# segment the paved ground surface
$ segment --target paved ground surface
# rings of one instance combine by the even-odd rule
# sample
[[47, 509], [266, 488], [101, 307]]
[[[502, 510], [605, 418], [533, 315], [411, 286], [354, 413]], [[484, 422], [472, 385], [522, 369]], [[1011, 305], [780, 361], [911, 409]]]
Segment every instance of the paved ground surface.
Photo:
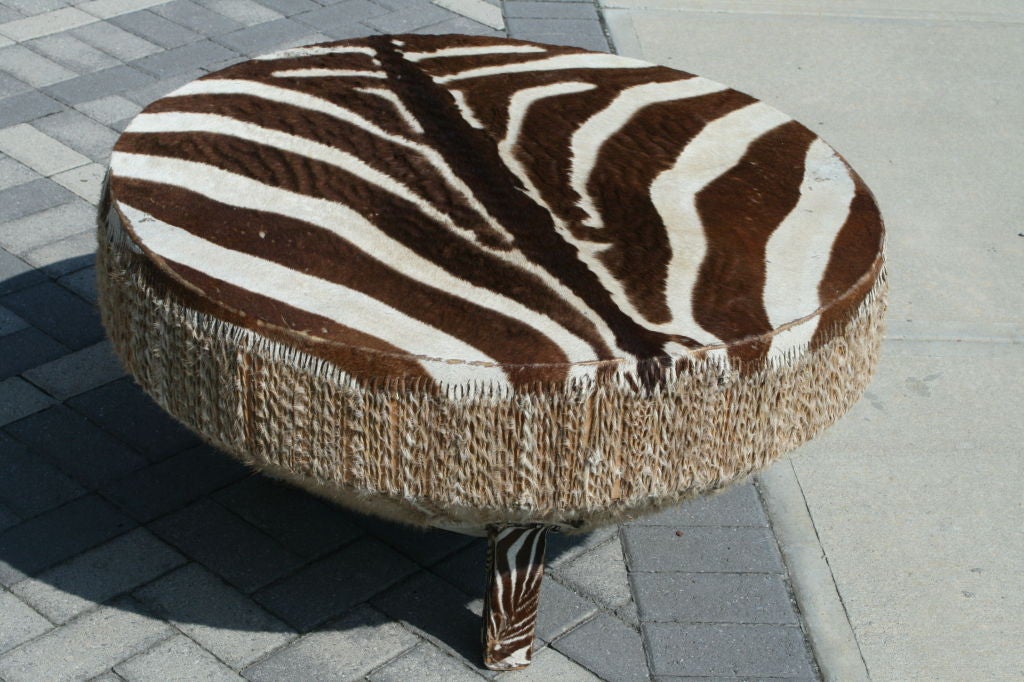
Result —
[[[788, 544], [778, 547], [757, 489], [748, 485], [618, 530], [555, 540], [543, 600], [539, 652], [530, 671], [505, 676], [515, 680], [809, 678], [858, 668], [878, 680], [1021, 679], [1024, 554], [1020, 459], [1024, 317], [1020, 110], [1024, 18], [1015, 3], [994, 0], [962, 9], [957, 2], [662, 0], [609, 0], [601, 20], [593, 3], [462, 0], [174, 0], [0, 0], [0, 680], [102, 679], [453, 680], [493, 677], [478, 665], [483, 553], [480, 541], [440, 532], [425, 534], [349, 514], [249, 473], [175, 426], [124, 377], [104, 340], [94, 307], [92, 219], [102, 171], [119, 130], [144, 104], [206, 71], [276, 48], [379, 31], [497, 33], [638, 55], [716, 78], [761, 97], [805, 122], [840, 149], [874, 188], [888, 220], [893, 303], [883, 367], [866, 400], [824, 437], [773, 469], [763, 491], [778, 503], [777, 479], [791, 482], [790, 506], [807, 519], [771, 518]], [[805, 620], [814, 624], [815, 659], [805, 637]]]

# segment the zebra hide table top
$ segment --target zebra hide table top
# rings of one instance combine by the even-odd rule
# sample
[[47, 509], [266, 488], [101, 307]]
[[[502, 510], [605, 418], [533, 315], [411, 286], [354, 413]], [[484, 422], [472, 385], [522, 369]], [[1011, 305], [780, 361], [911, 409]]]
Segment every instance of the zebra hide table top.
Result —
[[[436, 518], [447, 509], [489, 509], [524, 520], [579, 518], [614, 505], [619, 512], [721, 485], [760, 466], [832, 422], [860, 395], [874, 365], [884, 300], [883, 222], [869, 189], [838, 154], [806, 127], [750, 96], [689, 73], [618, 56], [481, 36], [372, 36], [285, 50], [203, 76], [151, 104], [126, 127], [111, 156], [101, 241], [101, 304], [115, 347], [139, 380], [166, 408], [216, 443], [284, 476], [416, 501], [413, 516]], [[370, 473], [363, 454], [387, 450], [395, 458]], [[660, 392], [670, 397], [660, 406], [629, 402]], [[184, 385], [189, 372], [211, 375], [199, 389]], [[453, 401], [491, 399], [488, 407], [453, 407]], [[593, 397], [602, 386], [615, 388], [599, 406]], [[359, 404], [341, 408], [335, 389]]]

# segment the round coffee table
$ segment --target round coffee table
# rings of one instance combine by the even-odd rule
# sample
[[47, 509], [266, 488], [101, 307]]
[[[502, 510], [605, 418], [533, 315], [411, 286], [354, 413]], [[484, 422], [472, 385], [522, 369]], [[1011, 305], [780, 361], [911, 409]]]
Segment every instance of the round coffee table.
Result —
[[811, 131], [768, 105], [708, 79], [631, 59], [568, 48], [477, 36], [375, 36], [286, 50], [212, 73], [151, 104], [127, 126], [112, 155], [99, 229], [100, 302], [106, 328], [127, 369], [160, 405], [211, 443], [263, 471], [358, 510], [420, 525], [489, 534], [484, 660], [494, 670], [529, 664], [547, 529], [575, 532], [645, 514], [743, 478], [814, 435], [844, 413], [863, 391], [875, 366], [885, 305], [882, 220], [869, 190], [841, 157]]

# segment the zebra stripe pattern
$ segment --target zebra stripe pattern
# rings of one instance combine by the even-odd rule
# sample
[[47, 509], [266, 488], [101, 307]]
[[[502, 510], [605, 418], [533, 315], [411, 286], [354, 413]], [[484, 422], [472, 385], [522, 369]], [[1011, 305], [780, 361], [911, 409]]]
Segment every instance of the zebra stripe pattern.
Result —
[[543, 576], [548, 526], [542, 525], [489, 527], [487, 565], [488, 585], [485, 597], [484, 618], [484, 662], [487, 667], [494, 670], [512, 670], [525, 667], [531, 662], [536, 622]]
[[805, 127], [756, 99], [701, 77], [623, 57], [510, 40], [461, 36], [376, 36], [278, 52], [210, 74], [153, 103], [128, 126], [112, 154], [109, 193], [121, 225], [159, 273], [197, 308], [320, 356], [358, 379], [409, 377], [440, 386], [479, 384], [516, 388], [624, 372], [652, 384], [665, 369], [710, 356], [741, 368], [762, 366], [822, 345], [850, 319], [880, 274], [883, 225], [866, 185], [834, 151]]

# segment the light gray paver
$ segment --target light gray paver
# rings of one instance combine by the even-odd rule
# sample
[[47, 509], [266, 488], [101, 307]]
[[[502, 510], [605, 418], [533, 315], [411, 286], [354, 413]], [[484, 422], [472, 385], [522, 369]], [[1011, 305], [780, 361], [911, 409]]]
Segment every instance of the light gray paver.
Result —
[[20, 124], [0, 130], [0, 151], [15, 159], [43, 175], [47, 176], [87, 164], [89, 160], [82, 155], [29, 124]]
[[369, 682], [433, 682], [440, 680], [447, 682], [479, 682], [485, 678], [470, 669], [462, 662], [427, 642], [423, 642], [411, 650], [373, 672], [367, 678]]
[[121, 15], [111, 19], [111, 23], [127, 31], [164, 48], [176, 48], [202, 39], [202, 35], [157, 15], [150, 11], [145, 10]]
[[[27, 122], [46, 115], [62, 110], [63, 106], [49, 97], [37, 91], [30, 91], [4, 98], [0, 102], [0, 128]], [[0, 187], [9, 185], [12, 181], [3, 177], [0, 172]]]
[[[507, 682], [598, 682], [602, 679], [559, 652], [549, 647], [535, 653], [532, 662], [529, 667], [524, 670], [510, 672], [500, 675], [495, 679]], [[605, 678], [612, 681], [617, 678]]]
[[425, 25], [432, 25], [455, 17], [454, 13], [433, 4], [421, 7], [405, 9], [379, 16], [375, 16], [364, 19], [363, 23], [381, 32], [394, 34], [405, 33]]
[[129, 90], [134, 91], [154, 81], [152, 76], [129, 66], [123, 65], [87, 74], [49, 86], [44, 89], [46, 93], [70, 105], [74, 105], [108, 95], [121, 93]]
[[634, 573], [631, 577], [641, 618], [646, 622], [662, 621], [700, 623], [744, 623], [799, 624], [785, 585], [778, 575], [752, 573], [746, 574], [685, 573], [664, 572], [660, 573]]
[[56, 182], [65, 187], [95, 206], [99, 203], [105, 171], [104, 165], [93, 163], [56, 174], [51, 178]]
[[596, 8], [593, 4], [585, 2], [558, 2], [527, 0], [506, 0], [503, 4], [505, 15], [510, 18], [578, 19], [589, 19], [597, 21], [598, 17]]
[[623, 682], [641, 682], [649, 679], [648, 670], [640, 634], [614, 616], [601, 614], [552, 643], [554, 648], [603, 678]]
[[[281, 18], [282, 14], [289, 15], [297, 11], [302, 11], [301, 6], [296, 9], [297, 0], [276, 0], [266, 5], [250, 0], [196, 0], [199, 4], [239, 23], [248, 26], [269, 22]], [[308, 0], [310, 5], [317, 6]]]
[[186, 559], [147, 531], [140, 528], [107, 542], [46, 571], [35, 578], [30, 578], [12, 586], [11, 591], [55, 623], [64, 623], [110, 598], [127, 592], [184, 563]]
[[89, 72], [119, 65], [119, 61], [110, 55], [101, 51], [68, 33], [59, 33], [34, 40], [26, 44], [32, 49], [78, 73]]
[[105, 163], [118, 136], [114, 131], [79, 112], [74, 110], [67, 110], [32, 122], [33, 126], [50, 136], [95, 161]]
[[306, 24], [287, 19], [281, 19], [269, 23], [252, 26], [217, 38], [217, 42], [223, 44], [240, 53], [250, 56], [256, 56], [283, 48], [318, 42], [316, 29]]
[[165, 78], [187, 72], [217, 62], [231, 59], [237, 56], [234, 52], [210, 40], [204, 40], [149, 56], [132, 63], [136, 67], [153, 74], [160, 78]]
[[751, 483], [734, 485], [712, 495], [695, 498], [653, 515], [647, 516], [632, 522], [627, 525], [646, 526], [757, 526], [766, 527], [768, 523], [765, 512], [757, 491]]
[[136, 591], [135, 596], [153, 609], [156, 614], [173, 623], [183, 632], [233, 668], [239, 669], [296, 637], [290, 628], [264, 610], [250, 599], [226, 584], [207, 570], [195, 564], [189, 564]]
[[145, 649], [169, 635], [173, 631], [168, 625], [147, 615], [131, 599], [122, 599], [56, 629], [0, 657], [0, 677], [8, 682], [37, 682], [41, 680], [58, 680], [85, 679], [101, 673], [125, 658]]
[[730, 527], [634, 527], [626, 527], [623, 532], [631, 570], [636, 571], [747, 572], [762, 572], [781, 573], [785, 571], [773, 536], [768, 528]]
[[[0, 246], [14, 253], [24, 254], [38, 247], [58, 241], [82, 232], [95, 225], [95, 207], [76, 197], [73, 201], [32, 213], [24, 217], [0, 224]], [[95, 238], [93, 238], [93, 250], [95, 250]]]
[[40, 179], [39, 174], [13, 159], [6, 157], [0, 157], [0, 191], [8, 188], [34, 180]]
[[17, 41], [26, 41], [43, 36], [61, 32], [96, 21], [95, 17], [73, 7], [67, 7], [26, 18], [0, 24], [0, 34]]
[[52, 626], [47, 620], [12, 594], [0, 588], [0, 654], [5, 652], [49, 630]]
[[128, 682], [166, 682], [170, 680], [177, 680], [193, 682], [240, 682], [243, 678], [184, 635], [177, 635], [161, 643], [149, 650], [115, 666], [113, 670]]
[[541, 598], [536, 627], [536, 636], [543, 641], [548, 643], [592, 615], [597, 611], [597, 606], [591, 601], [580, 596], [551, 577], [545, 576], [541, 586]]
[[684, 625], [657, 623], [644, 626], [654, 673], [661, 675], [686, 676], [791, 677], [815, 678], [815, 674], [810, 660], [802, 630], [798, 627], [763, 625], [730, 625], [696, 624]]
[[402, 651], [415, 645], [419, 640], [411, 633], [370, 607], [362, 605], [325, 628], [309, 634], [244, 670], [243, 675], [253, 682], [276, 682], [287, 678], [313, 680], [356, 680]]
[[77, 109], [104, 125], [111, 126], [123, 120], [135, 116], [142, 108], [137, 104], [119, 95], [111, 95], [76, 105]]
[[51, 277], [57, 277], [91, 265], [95, 260], [96, 243], [95, 238], [95, 231], [90, 229], [72, 236], [37, 247], [23, 254], [24, 259], [29, 263]]
[[199, 33], [209, 36], [229, 32], [242, 28], [243, 24], [227, 17], [223, 14], [211, 10], [188, 0], [175, 0], [171, 2], [152, 7], [151, 11], [156, 14]]
[[98, 22], [74, 30], [70, 33], [96, 48], [106, 52], [123, 61], [131, 61], [158, 52], [163, 48], [136, 35], [107, 22]]
[[609, 608], [613, 609], [623, 605], [631, 599], [626, 567], [620, 542], [617, 537], [595, 549], [587, 552], [570, 563], [559, 566], [555, 573], [565, 584], [590, 597]]

